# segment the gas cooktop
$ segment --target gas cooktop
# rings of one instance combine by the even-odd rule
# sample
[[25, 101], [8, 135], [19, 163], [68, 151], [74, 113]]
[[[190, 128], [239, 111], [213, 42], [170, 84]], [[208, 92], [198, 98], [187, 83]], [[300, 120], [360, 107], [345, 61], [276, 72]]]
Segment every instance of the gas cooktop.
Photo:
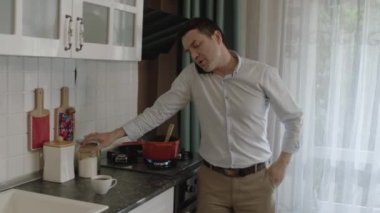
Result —
[[201, 162], [201, 158], [197, 155], [192, 156], [186, 159], [181, 159], [175, 160], [175, 164], [173, 167], [169, 168], [150, 168], [144, 161], [144, 160], [142, 156], [137, 157], [137, 158], [136, 162], [123, 164], [124, 163], [115, 163], [109, 160], [106, 156], [102, 156], [101, 161], [101, 166], [106, 167], [134, 171], [153, 174], [158, 174], [168, 176], [174, 176], [181, 173], [182, 172], [193, 167], [196, 168]]

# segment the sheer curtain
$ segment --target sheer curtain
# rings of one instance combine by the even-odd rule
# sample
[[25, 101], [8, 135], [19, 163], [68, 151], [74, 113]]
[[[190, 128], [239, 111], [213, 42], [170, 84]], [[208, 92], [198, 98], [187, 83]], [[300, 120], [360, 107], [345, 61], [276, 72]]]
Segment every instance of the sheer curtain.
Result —
[[[260, 9], [259, 26], [252, 26], [258, 30], [259, 37], [257, 58], [278, 67], [281, 75], [304, 112], [304, 127], [302, 137], [302, 148], [294, 157], [284, 181], [278, 190], [277, 201], [277, 213], [380, 213], [380, 50], [380, 0], [263, 0], [258, 3]], [[274, 150], [280, 150], [276, 145], [280, 139], [281, 126], [276, 122], [270, 122], [270, 138], [274, 143]], [[272, 36], [269, 29], [277, 29], [278, 34]], [[274, 47], [268, 45], [274, 42], [279, 44]], [[268, 55], [268, 51], [274, 52]]]

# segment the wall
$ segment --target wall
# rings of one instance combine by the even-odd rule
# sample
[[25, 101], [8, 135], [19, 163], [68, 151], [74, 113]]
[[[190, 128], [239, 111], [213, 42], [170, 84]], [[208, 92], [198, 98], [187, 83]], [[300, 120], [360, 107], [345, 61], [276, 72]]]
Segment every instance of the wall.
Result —
[[[138, 104], [138, 111], [139, 113], [144, 111], [146, 107], [150, 107], [158, 97], [167, 91], [170, 87], [177, 75], [177, 44], [174, 44], [168, 53], [163, 53], [153, 60], [146, 60], [139, 63], [139, 74], [138, 78], [139, 80], [138, 89], [139, 93]], [[178, 1], [174, 0], [149, 0], [145, 2], [147, 6], [154, 9], [159, 10], [176, 15], [177, 13], [177, 7]], [[170, 123], [175, 123], [175, 128], [172, 135], [178, 137], [178, 132], [179, 128], [178, 123], [178, 114], [177, 114], [153, 130], [152, 130], [151, 134], [165, 134]]]
[[[70, 59], [6, 56], [0, 56], [0, 183], [40, 170], [40, 151], [32, 152], [28, 150], [27, 135], [27, 112], [34, 108], [34, 95], [33, 90], [37, 87], [43, 87], [45, 96], [44, 105], [50, 112], [51, 139], [53, 139], [54, 116], [54, 109], [60, 105], [60, 88], [68, 85], [70, 92], [70, 105], [76, 108], [76, 138], [80, 138], [93, 131], [107, 131], [118, 127], [137, 114], [138, 62], [132, 62], [78, 60]], [[78, 75], [74, 73], [75, 67]]]

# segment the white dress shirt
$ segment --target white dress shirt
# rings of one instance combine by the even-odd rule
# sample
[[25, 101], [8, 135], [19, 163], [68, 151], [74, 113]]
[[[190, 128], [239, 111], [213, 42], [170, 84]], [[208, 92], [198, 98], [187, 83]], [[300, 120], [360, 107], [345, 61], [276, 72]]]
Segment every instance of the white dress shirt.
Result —
[[299, 136], [301, 127], [302, 113], [290, 95], [286, 87], [280, 78], [276, 69], [265, 64], [241, 57], [233, 53], [238, 59], [238, 64], [232, 74], [222, 77], [216, 74], [198, 74], [194, 63], [187, 66], [174, 81], [169, 91], [158, 98], [152, 107], [148, 108], [141, 114], [123, 126], [124, 130], [131, 139], [137, 139], [147, 132], [161, 124], [187, 105], [192, 100], [194, 104], [199, 118], [201, 131], [201, 141], [199, 153], [205, 160], [216, 166], [227, 168], [244, 168], [260, 162], [268, 161], [272, 154], [266, 135], [268, 109], [270, 105], [285, 126], [282, 149], [285, 153], [293, 153], [299, 149]]

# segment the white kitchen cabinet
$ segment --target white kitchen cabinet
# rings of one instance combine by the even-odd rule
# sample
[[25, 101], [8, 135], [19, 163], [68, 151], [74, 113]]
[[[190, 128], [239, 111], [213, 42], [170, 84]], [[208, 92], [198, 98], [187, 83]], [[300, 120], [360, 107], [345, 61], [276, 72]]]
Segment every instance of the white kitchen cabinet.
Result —
[[174, 212], [174, 188], [172, 187], [169, 189], [157, 196], [138, 207], [130, 211], [130, 213], [145, 213], [149, 212], [160, 213], [170, 213]]
[[0, 43], [2, 47], [0, 50], [0, 54], [10, 55], [14, 55], [79, 58], [109, 60], [131, 60], [135, 61], [141, 59], [142, 27], [143, 1], [129, 0], [0, 0]]
[[68, 20], [64, 14], [70, 14], [71, 8], [72, 6], [71, 1], [63, 0], [0, 0], [0, 42], [1, 46], [0, 50], [0, 54], [11, 55], [45, 56], [70, 57], [70, 51], [65, 51], [64, 47], [66, 40]]
[[[108, 0], [74, 0], [73, 11], [76, 18], [75, 31], [77, 31], [75, 40], [76, 45], [73, 52], [73, 57], [80, 58], [103, 59], [126, 60], [141, 60], [142, 29], [143, 1]], [[81, 25], [81, 19], [83, 19], [83, 25]]]

